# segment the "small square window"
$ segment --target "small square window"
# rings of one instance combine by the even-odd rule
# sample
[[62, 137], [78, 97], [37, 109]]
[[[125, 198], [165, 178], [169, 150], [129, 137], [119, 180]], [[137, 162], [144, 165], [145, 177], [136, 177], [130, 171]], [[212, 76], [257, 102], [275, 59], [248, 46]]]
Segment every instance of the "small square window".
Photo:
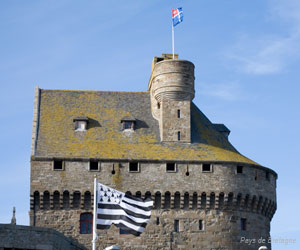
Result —
[[139, 163], [137, 162], [130, 162], [129, 165], [129, 172], [140, 172], [139, 169]]
[[247, 219], [245, 218], [241, 218], [241, 229], [242, 231], [246, 231], [247, 227]]
[[203, 220], [199, 220], [199, 231], [204, 231], [204, 224]]
[[176, 164], [174, 163], [167, 163], [166, 166], [166, 172], [176, 172]]
[[87, 126], [89, 121], [88, 117], [83, 116], [81, 117], [77, 117], [73, 119], [73, 121], [75, 124], [75, 131], [85, 131], [87, 130]]
[[238, 165], [236, 169], [236, 173], [238, 174], [242, 174], [243, 172], [243, 166]]
[[212, 165], [210, 164], [202, 164], [202, 172], [212, 172]]
[[100, 165], [99, 161], [94, 160], [90, 160], [89, 165], [89, 170], [92, 171], [99, 171], [100, 170], [99, 163]]
[[75, 130], [78, 131], [85, 131], [87, 127], [87, 122], [85, 121], [76, 121], [75, 126]]
[[123, 126], [124, 130], [126, 129], [129, 129], [134, 130], [134, 122], [132, 121], [124, 121], [123, 124], [124, 128]]
[[64, 170], [64, 164], [63, 160], [54, 160], [53, 163], [53, 170]]

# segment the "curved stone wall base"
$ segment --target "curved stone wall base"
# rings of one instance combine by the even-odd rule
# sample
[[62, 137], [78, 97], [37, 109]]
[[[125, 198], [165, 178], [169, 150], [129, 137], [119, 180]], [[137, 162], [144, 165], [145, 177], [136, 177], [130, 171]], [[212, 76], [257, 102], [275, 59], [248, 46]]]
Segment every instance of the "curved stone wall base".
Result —
[[[131, 235], [120, 234], [120, 230], [113, 225], [109, 230], [102, 231], [98, 230], [99, 236], [98, 245], [99, 249], [103, 249], [108, 246], [115, 245], [127, 250], [140, 249], [173, 249], [232, 250], [256, 250], [261, 246], [267, 246], [269, 250], [272, 246], [268, 243], [270, 227], [270, 222], [268, 218], [264, 216], [250, 212], [238, 211], [200, 210], [154, 210], [144, 233], [138, 237]], [[73, 210], [57, 211], [53, 210], [43, 211], [41, 210], [36, 212], [36, 226], [40, 226], [54, 228], [88, 247], [91, 247], [92, 234], [80, 234], [79, 229], [79, 218], [81, 213], [86, 212], [86, 210]], [[242, 230], [242, 224], [241, 219], [246, 219], [245, 230]], [[199, 227], [200, 219], [202, 222], [202, 231]]]

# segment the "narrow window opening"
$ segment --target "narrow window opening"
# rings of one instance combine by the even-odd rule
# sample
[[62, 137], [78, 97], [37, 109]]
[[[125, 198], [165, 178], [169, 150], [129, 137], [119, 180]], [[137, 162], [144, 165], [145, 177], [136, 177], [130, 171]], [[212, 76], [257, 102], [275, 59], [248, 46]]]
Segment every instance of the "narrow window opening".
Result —
[[145, 199], [150, 199], [151, 201], [151, 192], [147, 191], [145, 194]]
[[204, 231], [204, 225], [203, 220], [199, 220], [199, 231]]
[[202, 193], [201, 196], [201, 208], [204, 209], [206, 208], [206, 193]]
[[90, 160], [89, 166], [89, 170], [92, 171], [99, 171], [99, 162], [94, 160]]
[[166, 166], [166, 171], [169, 172], [176, 172], [176, 164], [174, 163], [167, 163]]
[[242, 174], [243, 172], [243, 166], [238, 165], [236, 169], [236, 173], [238, 174]]
[[176, 192], [174, 196], [174, 209], [180, 209], [180, 193], [178, 192]]
[[181, 139], [181, 135], [179, 130], [177, 133], [178, 141], [182, 140]]
[[174, 220], [174, 230], [175, 232], [179, 232], [179, 220]]
[[180, 116], [181, 114], [180, 113], [180, 109], [178, 109], [177, 112], [177, 118], [178, 118], [182, 117]]
[[202, 172], [212, 172], [212, 168], [211, 164], [202, 164]]
[[88, 190], [86, 193], [85, 191], [84, 198], [84, 209], [89, 210], [91, 207], [91, 194]]
[[266, 180], [270, 181], [270, 174], [267, 170], [266, 173]]
[[170, 192], [166, 192], [165, 194], [164, 209], [170, 209], [171, 197]]
[[197, 209], [198, 197], [197, 193], [195, 193], [194, 192], [193, 197], [192, 209]]
[[73, 194], [73, 208], [79, 208], [80, 206], [80, 199], [81, 195], [79, 191], [75, 191]]
[[68, 209], [70, 205], [69, 206], [70, 202], [69, 193], [68, 191], [64, 191], [63, 194], [63, 209]]
[[241, 218], [241, 229], [242, 231], [246, 231], [247, 229], [247, 219], [245, 218]]
[[210, 209], [213, 209], [215, 206], [215, 194], [213, 193], [211, 193], [210, 198]]
[[160, 103], [158, 101], [157, 105], [157, 109], [160, 109]]
[[34, 194], [34, 209], [36, 210], [40, 208], [40, 195], [38, 191], [35, 191]]
[[229, 193], [228, 198], [228, 199], [227, 203], [228, 201], [227, 206], [229, 208], [231, 208], [233, 204], [233, 193]]
[[161, 193], [160, 192], [156, 192], [155, 195], [155, 200], [154, 205], [155, 209], [160, 209], [161, 207]]
[[63, 170], [63, 161], [61, 160], [54, 160], [53, 167], [54, 170]]
[[247, 209], [248, 207], [249, 199], [249, 195], [246, 195], [244, 203], [244, 208]]
[[184, 209], [187, 210], [189, 209], [189, 193], [186, 192], [184, 195]]
[[219, 209], [222, 209], [224, 205], [224, 193], [220, 193], [219, 196]]
[[255, 181], [257, 181], [258, 177], [258, 172], [259, 171], [255, 170], [255, 179], [254, 177]]
[[242, 195], [240, 194], [238, 194], [236, 201], [236, 207], [238, 208], [240, 206], [242, 199]]
[[156, 217], [156, 225], [159, 225], [160, 224], [160, 220], [159, 217]]
[[49, 209], [50, 207], [50, 193], [47, 191], [45, 191], [43, 195], [43, 208], [45, 209]]
[[129, 165], [129, 172], [139, 172], [139, 166], [138, 162], [130, 162]]
[[93, 217], [92, 213], [84, 213], [80, 215], [80, 234], [90, 234], [92, 233], [92, 229]]
[[53, 195], [53, 208], [55, 209], [59, 209], [60, 207], [59, 200], [60, 202], [60, 193], [57, 191], [55, 191]]

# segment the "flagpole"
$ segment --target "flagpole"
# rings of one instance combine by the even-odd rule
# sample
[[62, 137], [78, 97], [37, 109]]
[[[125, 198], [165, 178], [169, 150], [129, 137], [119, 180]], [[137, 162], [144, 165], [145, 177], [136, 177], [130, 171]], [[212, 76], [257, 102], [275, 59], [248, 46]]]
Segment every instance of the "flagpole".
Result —
[[173, 61], [175, 59], [174, 48], [174, 26], [172, 21], [172, 47]]
[[96, 221], [97, 213], [97, 187], [98, 181], [97, 183], [97, 179], [95, 176], [94, 181], [94, 201], [93, 218], [93, 232], [92, 249], [95, 250], [96, 250], [96, 246], [97, 240], [98, 239], [96, 230], [97, 228], [96, 224], [97, 220]]

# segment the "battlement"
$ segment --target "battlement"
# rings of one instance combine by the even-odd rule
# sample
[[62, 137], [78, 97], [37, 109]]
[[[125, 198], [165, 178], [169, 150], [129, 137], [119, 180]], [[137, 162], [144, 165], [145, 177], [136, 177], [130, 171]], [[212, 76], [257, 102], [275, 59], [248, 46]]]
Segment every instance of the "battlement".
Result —
[[[167, 191], [163, 194], [158, 191], [153, 194], [149, 191], [148, 191], [143, 194], [139, 190], [133, 194], [130, 190], [125, 193], [131, 195], [144, 198], [149, 196], [154, 202], [153, 210], [173, 210], [206, 210], [241, 211], [259, 214], [265, 216], [271, 220], [276, 210], [276, 201], [271, 200], [266, 197], [239, 193], [235, 194], [231, 192], [229, 193], [222, 193], [213, 192], [209, 193], [203, 192], [199, 193], [195, 192], [191, 193], [177, 191], [173, 193]], [[92, 212], [94, 194], [93, 196], [90, 191], [82, 193], [80, 191], [70, 192], [66, 190], [61, 193], [58, 190], [51, 194], [47, 191], [42, 192], [36, 191], [31, 196], [30, 209], [35, 211], [42, 210], [66, 210], [73, 209], [84, 210]]]

